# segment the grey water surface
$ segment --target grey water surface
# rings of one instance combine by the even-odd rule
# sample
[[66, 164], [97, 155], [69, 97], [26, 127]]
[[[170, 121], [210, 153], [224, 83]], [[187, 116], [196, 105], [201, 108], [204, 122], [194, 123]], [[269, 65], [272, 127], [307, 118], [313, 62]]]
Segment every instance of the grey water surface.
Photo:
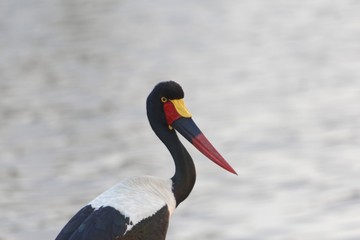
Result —
[[321, 0], [198, 1], [60, 0], [0, 0], [0, 240], [53, 239], [74, 213], [100, 193], [125, 177], [136, 175], [153, 175], [167, 178], [173, 175], [173, 163], [166, 149], [151, 131], [145, 113], [146, 96], [157, 82], [170, 79], [180, 82], [186, 92], [185, 101], [200, 128], [238, 172], [238, 176], [231, 175], [210, 162], [189, 144], [185, 143], [195, 161], [198, 177], [192, 195], [173, 213], [167, 239], [176, 240], [192, 239], [205, 240], [356, 240], [360, 237], [360, 2], [348, 0], [325, 1]]

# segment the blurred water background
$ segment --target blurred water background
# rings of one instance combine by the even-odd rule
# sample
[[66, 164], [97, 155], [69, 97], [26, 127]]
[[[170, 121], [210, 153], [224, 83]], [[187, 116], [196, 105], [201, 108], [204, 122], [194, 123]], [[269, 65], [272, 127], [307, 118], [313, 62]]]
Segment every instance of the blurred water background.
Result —
[[208, 161], [190, 145], [185, 143], [196, 162], [198, 177], [193, 193], [177, 210], [171, 220], [167, 239], [281, 240], [359, 240], [360, 234], [360, 2], [352, 0], [306, 0], [302, 1], [284, 0], [167, 1], [91, 0], [0, 0], [0, 7], [0, 240], [53, 239], [70, 217], [89, 201], [124, 177], [138, 175], [173, 176], [173, 163], [165, 148], [151, 131], [145, 113], [145, 98], [158, 81], [172, 79], [177, 81], [185, 88], [186, 102], [198, 125], [239, 174], [238, 178], [229, 174]]

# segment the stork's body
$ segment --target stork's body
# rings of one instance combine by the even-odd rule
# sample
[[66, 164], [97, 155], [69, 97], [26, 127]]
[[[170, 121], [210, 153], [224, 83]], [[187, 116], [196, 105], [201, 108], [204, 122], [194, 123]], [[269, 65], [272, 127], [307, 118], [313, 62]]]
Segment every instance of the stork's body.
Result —
[[147, 113], [151, 127], [160, 139], [166, 146], [174, 159], [175, 167], [175, 175], [170, 179], [166, 180], [148, 176], [127, 178], [100, 195], [79, 211], [67, 224], [55, 239], [57, 240], [165, 240], [169, 218], [175, 209], [190, 193], [194, 185], [196, 177], [195, 167], [191, 157], [178, 138], [174, 128], [211, 160], [232, 173], [236, 173], [207, 140], [192, 120], [190, 115], [183, 102], [184, 93], [179, 85], [172, 81], [159, 83], [150, 94], [147, 100]]

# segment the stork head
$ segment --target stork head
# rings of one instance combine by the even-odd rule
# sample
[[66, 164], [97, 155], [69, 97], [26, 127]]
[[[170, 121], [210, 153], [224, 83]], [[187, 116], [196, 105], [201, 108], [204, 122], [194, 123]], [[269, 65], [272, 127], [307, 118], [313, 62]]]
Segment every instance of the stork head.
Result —
[[209, 159], [226, 170], [232, 173], [237, 174], [235, 171], [219, 153], [208, 140], [192, 119], [192, 115], [185, 105], [184, 98], [184, 93], [181, 86], [177, 83], [173, 81], [168, 81], [157, 84], [147, 99], [147, 113], [152, 127], [157, 134], [156, 128], [159, 126], [167, 131], [172, 132], [177, 131]]

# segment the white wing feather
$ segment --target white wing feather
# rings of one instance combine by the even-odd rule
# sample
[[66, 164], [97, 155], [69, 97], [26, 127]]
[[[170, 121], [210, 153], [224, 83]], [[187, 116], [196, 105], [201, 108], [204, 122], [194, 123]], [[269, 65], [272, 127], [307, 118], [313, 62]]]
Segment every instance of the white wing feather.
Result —
[[167, 204], [170, 215], [173, 213], [176, 207], [176, 202], [172, 190], [172, 181], [157, 178], [149, 176], [144, 176], [142, 177], [134, 177], [125, 179], [103, 193], [90, 202], [91, 206], [97, 209], [101, 207], [110, 206], [116, 209], [127, 218], [128, 216], [133, 226], [142, 220], [151, 216]]

